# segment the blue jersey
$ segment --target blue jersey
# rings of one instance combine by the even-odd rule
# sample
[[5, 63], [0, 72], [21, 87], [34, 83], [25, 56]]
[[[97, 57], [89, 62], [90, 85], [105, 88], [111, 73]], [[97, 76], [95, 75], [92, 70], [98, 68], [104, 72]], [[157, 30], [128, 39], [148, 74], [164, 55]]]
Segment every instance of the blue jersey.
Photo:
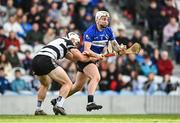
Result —
[[[105, 46], [106, 47], [108, 45], [108, 41], [116, 40], [115, 39], [115, 37], [113, 33], [111, 28], [109, 27], [104, 28], [102, 31], [100, 31], [98, 30], [96, 25], [94, 25], [96, 24], [92, 25], [84, 32], [83, 39], [84, 42], [90, 42], [92, 43], [91, 48], [92, 51], [98, 54], [102, 53], [102, 52]], [[84, 50], [84, 44], [82, 48], [81, 47], [81, 52], [85, 51]]]

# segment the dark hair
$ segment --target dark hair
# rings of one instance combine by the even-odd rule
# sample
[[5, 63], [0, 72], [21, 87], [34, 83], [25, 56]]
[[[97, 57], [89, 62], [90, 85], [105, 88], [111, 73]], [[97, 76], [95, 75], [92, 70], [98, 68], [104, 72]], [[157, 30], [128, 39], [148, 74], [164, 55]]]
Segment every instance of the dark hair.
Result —
[[20, 69], [16, 69], [15, 72], [15, 73], [20, 72], [21, 72]]
[[0, 71], [4, 71], [4, 67], [1, 66], [0, 69]]

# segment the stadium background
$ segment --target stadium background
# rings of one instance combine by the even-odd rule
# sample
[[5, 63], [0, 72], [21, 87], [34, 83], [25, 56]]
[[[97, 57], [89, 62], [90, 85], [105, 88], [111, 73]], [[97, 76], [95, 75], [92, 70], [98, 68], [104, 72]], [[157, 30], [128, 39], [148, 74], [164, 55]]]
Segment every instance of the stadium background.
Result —
[[[67, 100], [64, 107], [67, 108], [67, 113], [72, 114], [165, 114], [180, 114], [180, 105], [179, 103], [180, 97], [180, 39], [179, 16], [180, 0], [76, 0], [0, 0], [0, 49], [1, 53], [0, 64], [0, 114], [33, 114], [35, 109], [36, 96], [39, 85], [39, 81], [33, 76], [30, 65], [34, 54], [43, 46], [58, 36], [65, 36], [68, 31], [74, 31], [82, 35], [86, 28], [94, 22], [94, 16], [97, 10], [106, 10], [110, 12], [111, 18], [111, 26], [116, 36], [118, 43], [122, 43], [130, 46], [136, 42], [140, 43], [142, 47], [141, 53], [135, 56], [133, 55], [116, 57], [112, 57], [100, 62], [99, 66], [100, 72], [102, 77], [96, 92], [97, 97], [97, 101], [103, 104], [104, 108], [100, 111], [89, 113], [85, 111], [86, 99], [86, 85], [83, 90]], [[47, 99], [45, 102], [45, 110], [52, 115], [52, 108], [50, 105], [49, 100], [58, 95], [59, 86], [54, 82], [49, 90]], [[76, 64], [64, 59], [58, 62], [67, 72], [71, 79], [74, 81], [76, 73]]]

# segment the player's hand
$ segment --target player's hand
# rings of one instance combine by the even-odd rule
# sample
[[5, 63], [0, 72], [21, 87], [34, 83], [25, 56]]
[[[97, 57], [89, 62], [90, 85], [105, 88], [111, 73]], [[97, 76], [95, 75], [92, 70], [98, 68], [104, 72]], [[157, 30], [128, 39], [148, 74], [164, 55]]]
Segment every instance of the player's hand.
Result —
[[125, 54], [125, 52], [127, 48], [127, 46], [122, 44], [121, 44], [119, 48], [119, 51], [117, 52], [120, 56], [121, 55]]
[[90, 53], [87, 51], [85, 51], [81, 54], [88, 56], [90, 56]]
[[104, 57], [106, 57], [102, 54], [98, 54], [97, 57], [99, 60], [103, 60]]

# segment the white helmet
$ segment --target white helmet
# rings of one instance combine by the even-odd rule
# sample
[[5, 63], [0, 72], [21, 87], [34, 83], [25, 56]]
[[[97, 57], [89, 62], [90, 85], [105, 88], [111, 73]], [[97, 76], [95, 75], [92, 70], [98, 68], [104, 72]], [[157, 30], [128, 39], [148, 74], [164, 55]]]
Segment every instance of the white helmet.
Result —
[[74, 40], [75, 43], [80, 43], [80, 39], [79, 35], [73, 32], [69, 32], [67, 35], [67, 38], [71, 40]]
[[96, 22], [98, 20], [103, 16], [107, 16], [109, 19], [110, 16], [108, 12], [106, 11], [98, 11], [96, 14], [95, 18]]

